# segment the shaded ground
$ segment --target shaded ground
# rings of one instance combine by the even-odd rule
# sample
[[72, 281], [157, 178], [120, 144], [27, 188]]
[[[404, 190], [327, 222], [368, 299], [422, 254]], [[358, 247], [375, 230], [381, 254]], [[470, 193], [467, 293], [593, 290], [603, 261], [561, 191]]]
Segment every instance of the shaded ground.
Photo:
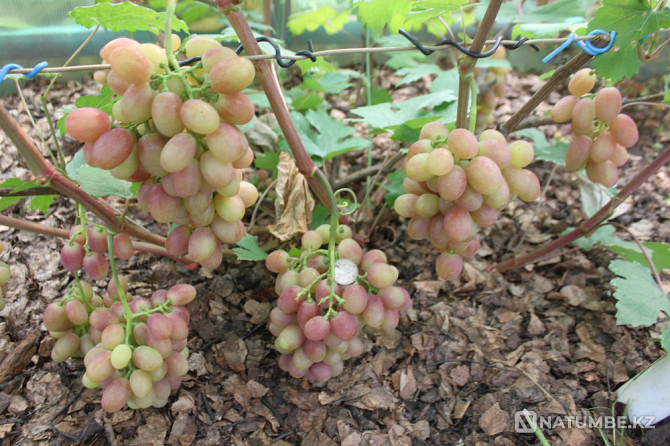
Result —
[[[272, 336], [264, 326], [275, 296], [273, 275], [260, 264], [230, 260], [216, 272], [193, 269], [143, 253], [120, 265], [123, 273], [130, 278], [132, 295], [144, 295], [179, 281], [197, 285], [198, 297], [191, 305], [190, 374], [166, 408], [105, 414], [99, 406], [100, 392], [81, 389], [82, 360], [56, 364], [48, 358], [52, 341], [41, 323], [43, 308], [66, 291], [72, 279], [58, 264], [61, 241], [0, 226], [0, 237], [10, 248], [2, 257], [12, 268], [6, 307], [0, 314], [0, 361], [13, 354], [25, 360], [0, 383], [0, 443], [5, 444], [81, 444], [314, 445], [511, 445], [538, 444], [535, 435], [514, 432], [515, 413], [524, 408], [544, 414], [574, 415], [583, 410], [607, 415], [611, 410], [614, 389], [660, 357], [662, 350], [648, 338], [658, 337], [665, 320], [651, 330], [617, 326], [607, 263], [615, 256], [598, 248], [586, 253], [575, 249], [504, 275], [486, 268], [516, 253], [527, 252], [582, 220], [575, 177], [558, 168], [541, 207], [516, 201], [507, 207], [496, 226], [483, 233], [480, 253], [467, 264], [464, 276], [451, 284], [435, 280], [433, 265], [435, 254], [424, 244], [407, 239], [404, 226], [386, 209], [371, 232], [373, 216], [355, 226], [370, 241], [367, 248], [383, 248], [400, 270], [402, 284], [411, 292], [414, 304], [394, 334], [365, 331], [366, 354], [348, 362], [342, 375], [317, 388], [290, 377], [277, 368]], [[633, 196], [629, 212], [617, 218], [642, 240], [669, 241], [670, 223], [665, 200], [670, 194], [668, 171], [663, 170]], [[631, 162], [621, 171], [623, 184], [665, 144], [663, 114], [647, 108], [628, 110], [641, 125], [641, 141], [632, 151]], [[21, 202], [4, 212], [52, 226], [69, 228], [74, 218], [70, 201], [58, 198], [47, 217], [23, 210]], [[602, 436], [612, 437], [613, 431], [558, 428], [544, 430], [552, 444], [584, 445], [604, 443]], [[617, 444], [668, 444], [668, 429], [662, 425], [653, 431], [629, 430], [617, 435]], [[4, 135], [0, 134], [2, 178], [30, 176]], [[531, 77], [509, 82], [515, 86], [497, 112], [504, 114], [515, 110], [540, 82]], [[75, 96], [96, 88], [92, 84], [63, 86], [52, 94], [54, 110], [73, 103]], [[16, 96], [1, 100], [28, 130], [31, 126]], [[48, 133], [35, 91], [25, 90], [40, 131]], [[376, 136], [374, 157], [381, 160], [383, 151], [399, 148], [386, 137]], [[536, 162], [532, 167], [544, 183], [552, 170], [550, 165]], [[413, 95], [424, 88], [422, 81], [394, 93], [398, 97]], [[341, 160], [344, 168], [360, 162], [355, 154]], [[63, 149], [71, 156], [76, 148], [69, 140]], [[394, 77], [387, 75], [380, 82], [393, 86]], [[149, 224], [150, 229], [164, 233], [163, 225]], [[347, 114], [347, 105], [340, 105], [339, 115]], [[363, 184], [349, 185], [360, 191]]]

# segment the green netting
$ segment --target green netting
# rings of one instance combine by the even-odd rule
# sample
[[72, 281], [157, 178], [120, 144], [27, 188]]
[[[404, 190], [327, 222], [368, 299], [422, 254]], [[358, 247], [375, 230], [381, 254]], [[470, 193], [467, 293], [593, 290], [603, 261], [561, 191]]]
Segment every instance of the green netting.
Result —
[[0, 30], [21, 30], [31, 28], [73, 24], [67, 13], [77, 6], [84, 6], [94, 4], [94, 0], [52, 0], [48, 1], [42, 0], [2, 0], [0, 3]]

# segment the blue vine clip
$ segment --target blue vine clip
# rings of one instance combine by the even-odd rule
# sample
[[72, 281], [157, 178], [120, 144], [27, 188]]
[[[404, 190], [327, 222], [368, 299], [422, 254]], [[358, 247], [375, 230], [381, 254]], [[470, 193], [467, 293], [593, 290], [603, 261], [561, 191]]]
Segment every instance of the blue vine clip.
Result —
[[[610, 38], [609, 43], [603, 47], [597, 47], [590, 41], [576, 41], [577, 44], [583, 51], [592, 56], [596, 56], [604, 53], [611, 49], [617, 34], [616, 30], [609, 32], [598, 29], [590, 32], [587, 36], [591, 36], [599, 34], [609, 34]], [[554, 50], [542, 59], [542, 63], [546, 63], [570, 45], [575, 39], [575, 34], [571, 33], [567, 40]]]
[[[14, 63], [10, 63], [3, 66], [0, 70], [0, 83], [4, 80], [9, 71], [16, 69], [23, 69], [24, 67], [18, 64]], [[29, 79], [33, 79], [42, 69], [48, 66], [48, 62], [42, 61], [35, 66], [30, 73], [24, 74], [24, 78], [25, 77]]]

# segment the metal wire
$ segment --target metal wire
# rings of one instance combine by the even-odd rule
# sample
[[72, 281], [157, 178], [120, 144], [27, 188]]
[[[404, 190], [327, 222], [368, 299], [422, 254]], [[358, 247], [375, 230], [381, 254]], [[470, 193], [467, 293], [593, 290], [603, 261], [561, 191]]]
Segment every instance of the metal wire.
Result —
[[[442, 51], [454, 48], [459, 49], [456, 45], [440, 42], [436, 45], [421, 45], [421, 49], [417, 45], [386, 47], [345, 48], [319, 51], [314, 52], [310, 41], [308, 44], [309, 50], [301, 50], [294, 54], [281, 54], [279, 45], [267, 38], [263, 37], [259, 41], [267, 41], [275, 50], [274, 54], [246, 56], [249, 60], [276, 59], [281, 68], [291, 66], [297, 61], [310, 59], [314, 61], [319, 57], [352, 54], [383, 53], [405, 51]], [[484, 43], [488, 45], [501, 45], [509, 49], [515, 49], [528, 44], [535, 49], [538, 44], [564, 44], [570, 37], [566, 38], [536, 39], [524, 40], [525, 38], [517, 40], [489, 40]], [[109, 64], [94, 64], [90, 65], [44, 68], [39, 73], [55, 73], [102, 70], [111, 68]], [[31, 74], [36, 68], [8, 68], [7, 72], [14, 74]], [[580, 36], [574, 37], [574, 41], [591, 41], [596, 36]], [[180, 62], [180, 65], [188, 65], [196, 62], [200, 58], [190, 58]], [[480, 55], [487, 53], [471, 53]], [[463, 48], [468, 49], [459, 44]], [[292, 62], [285, 62], [287, 60]]]

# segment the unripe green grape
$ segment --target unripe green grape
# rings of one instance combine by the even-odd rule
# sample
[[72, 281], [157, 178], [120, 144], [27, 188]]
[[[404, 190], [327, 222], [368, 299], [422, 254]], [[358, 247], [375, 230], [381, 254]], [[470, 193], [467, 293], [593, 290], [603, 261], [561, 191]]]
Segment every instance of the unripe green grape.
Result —
[[132, 351], [129, 345], [125, 344], [118, 344], [113, 350], [111, 355], [110, 360], [112, 364], [117, 370], [125, 368], [129, 362], [132, 356]]
[[517, 167], [525, 167], [533, 161], [534, 155], [533, 145], [526, 141], [522, 140], [518, 140], [509, 144], [508, 149], [511, 155], [510, 164]]

